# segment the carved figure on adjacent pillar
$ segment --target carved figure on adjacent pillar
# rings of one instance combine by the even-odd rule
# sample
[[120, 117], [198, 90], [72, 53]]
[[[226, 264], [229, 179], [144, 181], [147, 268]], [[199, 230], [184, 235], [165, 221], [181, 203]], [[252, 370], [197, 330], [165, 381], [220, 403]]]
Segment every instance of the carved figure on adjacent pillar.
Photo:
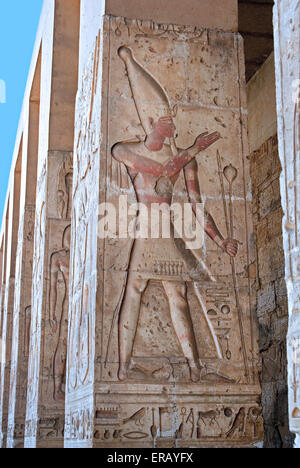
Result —
[[[126, 47], [121, 47], [118, 54], [125, 64], [126, 70], [137, 111], [146, 136], [144, 141], [118, 143], [112, 149], [113, 158], [126, 166], [130, 178], [135, 189], [137, 201], [149, 207], [154, 204], [171, 206], [174, 186], [183, 170], [188, 196], [197, 220], [203, 225], [203, 220], [198, 219], [197, 204], [201, 202], [196, 156], [202, 151], [208, 148], [220, 139], [220, 134], [216, 132], [210, 134], [204, 133], [196, 138], [195, 144], [185, 150], [177, 150], [174, 137], [176, 129], [167, 95], [160, 85], [135, 59], [131, 50]], [[200, 381], [201, 370], [194, 331], [187, 296], [187, 282], [183, 280], [182, 273], [189, 273], [184, 257], [174, 243], [174, 230], [170, 239], [136, 239], [133, 243], [126, 286], [120, 309], [119, 326], [119, 380], [125, 381], [128, 377], [136, 332], [138, 324], [142, 296], [150, 280], [154, 279], [161, 282], [168, 299], [173, 325], [184, 355], [188, 361], [192, 382]], [[236, 257], [238, 250], [238, 241], [232, 238], [224, 239], [210, 214], [206, 212], [204, 229], [207, 235], [226, 253], [231, 257]], [[158, 269], [150, 273], [145, 251], [157, 260], [163, 259], [166, 264], [177, 262], [184, 267], [176, 270]]]
[[[69, 278], [70, 248], [71, 226], [68, 226], [65, 230], [63, 236], [63, 249], [52, 254], [50, 266], [50, 322], [52, 331], [54, 334], [58, 333], [58, 340], [53, 361], [54, 387], [54, 400], [64, 400], [65, 394], [64, 389], [64, 385], [66, 369], [67, 337], [67, 329], [66, 325], [68, 317]], [[59, 278], [59, 272], [63, 279], [65, 291], [60, 311], [57, 313]]]
[[59, 181], [57, 195], [57, 208], [58, 214], [60, 219], [71, 219], [72, 201], [72, 195], [73, 173], [73, 156], [70, 156], [64, 163], [60, 171], [59, 177]]
[[57, 196], [57, 203], [59, 216], [62, 220], [63, 219], [65, 210], [64, 192], [61, 190], [59, 190]]
[[27, 306], [25, 310], [25, 325], [24, 344], [24, 356], [29, 357], [30, 341], [30, 337], [31, 319], [31, 315], [32, 311], [31, 310], [31, 306]]

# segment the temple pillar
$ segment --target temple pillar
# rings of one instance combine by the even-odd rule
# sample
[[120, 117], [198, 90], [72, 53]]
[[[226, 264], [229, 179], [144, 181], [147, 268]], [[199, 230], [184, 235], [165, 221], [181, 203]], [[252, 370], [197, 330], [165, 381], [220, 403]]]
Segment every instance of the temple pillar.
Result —
[[[247, 133], [247, 108], [245, 88], [243, 42], [237, 31], [237, 1], [229, 0], [219, 2], [197, 1], [179, 2], [176, 9], [173, 1], [154, 2], [82, 0], [78, 89], [75, 122], [72, 233], [71, 247], [69, 329], [66, 387], [65, 447], [159, 447], [239, 447], [260, 446], [263, 440], [263, 424], [260, 403], [259, 363], [254, 288], [256, 272], [253, 236]], [[194, 197], [204, 203], [207, 210], [204, 241], [198, 248], [188, 247], [183, 234], [166, 239], [138, 239], [122, 236], [119, 217], [114, 235], [104, 235], [101, 229], [104, 215], [110, 208], [123, 216], [127, 206], [141, 200], [170, 204], [170, 200], [180, 206]], [[191, 158], [188, 168], [182, 161], [183, 154]], [[203, 132], [213, 134], [209, 143]], [[120, 207], [125, 195], [128, 201]]]
[[33, 257], [36, 189], [37, 181], [38, 147], [39, 142], [40, 96], [41, 54], [40, 48], [36, 58], [34, 77], [30, 93], [25, 120], [21, 184], [21, 199], [18, 241], [16, 260], [15, 295], [13, 321], [11, 370], [10, 380], [8, 425], [7, 448], [23, 448], [24, 441], [27, 389], [28, 364], [31, 318], [31, 296]]
[[300, 35], [299, 21], [300, 17], [299, 2], [295, 0], [280, 1], [276, 0], [274, 8], [275, 60], [276, 68], [277, 106], [279, 151], [282, 166], [281, 185], [281, 197], [284, 214], [283, 221], [283, 242], [285, 254], [285, 273], [288, 295], [289, 318], [288, 345], [288, 352], [289, 414], [291, 431], [297, 435], [296, 446], [300, 448], [299, 442], [300, 432], [300, 315], [299, 303], [300, 299], [300, 264], [299, 257], [300, 249], [299, 196], [299, 161], [300, 139], [299, 125], [300, 121], [300, 70], [299, 53]]
[[1, 334], [2, 344], [1, 363], [0, 398], [0, 422], [1, 426], [0, 439], [0, 446], [4, 447], [6, 443], [8, 416], [9, 390], [10, 384], [10, 375], [12, 344], [12, 333], [14, 302], [15, 270], [16, 255], [18, 239], [18, 231], [20, 211], [20, 194], [21, 178], [22, 156], [22, 148], [23, 142], [21, 136], [16, 145], [16, 163], [10, 177], [7, 207], [7, 216], [5, 232], [5, 246], [6, 250], [5, 257], [5, 278], [3, 278], [3, 285], [1, 303]]
[[69, 254], [71, 225], [74, 121], [75, 99], [77, 89], [80, 0], [56, 0], [45, 2], [42, 18], [43, 22], [40, 103], [40, 121], [36, 199], [31, 310], [31, 323], [29, 353], [25, 437], [25, 447], [63, 447], [65, 395], [65, 370], [68, 322]]

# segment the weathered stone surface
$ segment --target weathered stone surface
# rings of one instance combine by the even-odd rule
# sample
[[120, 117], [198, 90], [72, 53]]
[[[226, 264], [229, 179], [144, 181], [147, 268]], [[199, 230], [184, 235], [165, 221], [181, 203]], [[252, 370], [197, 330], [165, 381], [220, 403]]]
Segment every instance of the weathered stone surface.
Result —
[[114, 16], [122, 16], [131, 19], [137, 19], [153, 21], [156, 23], [165, 23], [185, 25], [198, 26], [213, 29], [218, 29], [228, 31], [237, 31], [238, 27], [237, 21], [238, 15], [238, 5], [236, 0], [215, 0], [213, 3], [208, 0], [185, 0], [184, 9], [180, 0], [172, 0], [172, 2], [166, 2], [162, 0], [153, 0], [150, 4], [148, 0], [126, 0], [126, 3], [122, 0], [107, 0], [105, 7], [105, 13]]
[[11, 193], [6, 205], [5, 243], [6, 255], [6, 265], [4, 271], [2, 287], [1, 309], [1, 354], [0, 363], [1, 367], [0, 388], [0, 447], [5, 446], [7, 434], [9, 393], [12, 341], [13, 311], [14, 307], [15, 278], [16, 268], [16, 254], [18, 238], [18, 227], [20, 211], [20, 192], [21, 176], [22, 154], [22, 137], [17, 142], [17, 160], [11, 178]]
[[36, 184], [38, 157], [39, 127], [41, 52], [36, 58], [36, 66], [30, 93], [23, 135], [23, 142], [21, 182], [21, 196], [18, 241], [16, 260], [15, 291], [14, 302], [12, 340], [12, 352], [9, 397], [9, 409], [7, 443], [7, 448], [22, 447], [24, 443], [25, 422], [27, 391], [28, 359], [29, 353], [31, 315], [31, 293], [32, 277], [34, 230], [35, 220], [35, 206]]
[[[248, 273], [254, 261], [251, 218], [245, 111], [246, 107], [242, 44], [239, 36], [229, 33], [179, 27], [105, 16], [90, 50], [89, 59], [83, 54], [77, 101], [73, 193], [73, 226], [70, 275], [70, 319], [67, 380], [65, 441], [66, 447], [203, 446], [247, 446], [263, 440], [258, 373], [258, 349], [255, 322], [251, 313], [253, 305], [253, 281]], [[232, 260], [218, 246], [219, 235], [205, 238], [201, 268], [193, 272], [187, 251], [175, 250], [170, 241], [136, 241], [133, 248], [131, 239], [97, 239], [98, 203], [109, 202], [117, 207], [120, 194], [127, 194], [130, 200], [144, 200], [137, 181], [142, 178], [145, 190], [157, 201], [173, 192], [173, 198], [188, 200], [182, 171], [176, 185], [154, 179], [156, 193], [152, 193], [147, 178], [136, 159], [136, 166], [125, 158], [135, 152], [145, 155], [145, 133], [151, 148], [149, 122], [168, 116], [173, 118], [178, 135], [176, 147], [191, 148], [198, 134], [218, 131], [223, 139], [213, 141], [197, 159], [196, 171], [189, 174], [197, 188], [199, 179], [202, 197], [224, 236], [237, 238], [242, 244], [236, 259]], [[164, 162], [175, 156], [175, 142], [162, 147]], [[81, 51], [87, 51], [85, 34], [82, 38]], [[155, 150], [151, 150], [146, 157], [155, 159]]]
[[255, 240], [257, 251], [257, 307], [256, 311], [259, 322], [259, 342], [262, 361], [261, 379], [262, 383], [262, 399], [265, 433], [265, 447], [290, 448], [293, 444], [293, 437], [289, 432], [287, 390], [287, 372], [286, 339], [288, 323], [287, 294], [284, 272], [284, 256], [282, 234], [282, 213], [279, 181], [281, 170], [276, 132], [275, 68], [272, 55], [247, 86], [249, 117], [249, 137], [253, 151], [250, 156], [251, 175], [253, 191], [253, 213]]
[[[263, 144], [272, 137], [277, 134], [276, 94], [275, 83], [274, 56], [273, 52], [256, 74], [247, 84], [248, 106], [248, 118], [249, 140], [250, 153], [259, 150]], [[278, 158], [273, 160], [268, 158], [265, 160], [261, 160], [259, 164], [266, 165], [278, 164]], [[257, 171], [257, 178], [264, 178], [266, 175], [266, 171]], [[242, 5], [242, 15], [244, 9], [247, 10], [257, 7], [253, 5]], [[258, 11], [264, 7], [260, 5], [257, 6]], [[266, 17], [262, 16], [261, 19], [264, 21]], [[258, 26], [257, 20], [254, 25]]]
[[[69, 259], [71, 228], [73, 160], [73, 152], [74, 131], [73, 127], [78, 66], [79, 1], [70, 0], [46, 2], [47, 12], [43, 14], [45, 23], [43, 33], [47, 46], [42, 48], [42, 75], [47, 77], [41, 84], [41, 96], [47, 95], [49, 99], [42, 99], [40, 111], [44, 116], [40, 130], [39, 158], [36, 197], [36, 205], [31, 313], [31, 322], [25, 436], [25, 447], [62, 447], [64, 435], [64, 417], [65, 371], [67, 348], [68, 321], [69, 271]], [[48, 133], [50, 138], [44, 138]]]
[[[281, 178], [281, 189], [282, 205], [284, 213], [283, 218], [283, 244], [285, 256], [285, 275], [288, 295], [289, 329], [288, 333], [289, 409], [290, 429], [299, 436], [300, 432], [300, 404], [299, 381], [300, 364], [299, 359], [300, 331], [299, 308], [299, 292], [300, 288], [299, 263], [299, 145], [299, 76], [300, 72], [299, 51], [300, 38], [299, 17], [299, 2], [292, 0], [283, 1], [276, 0], [274, 11], [275, 53], [276, 75], [279, 153], [283, 170]], [[298, 437], [296, 443], [300, 442]]]
[[[24, 102], [0, 242], [0, 316], [2, 347], [0, 394], [1, 443], [10, 447], [23, 445], [24, 434], [26, 447], [59, 447], [65, 442], [65, 447], [239, 447], [261, 445], [265, 431], [265, 447], [290, 447], [293, 442], [287, 423], [288, 411], [294, 432], [299, 433], [297, 340], [299, 336], [298, 235], [297, 208], [298, 188], [298, 105], [292, 95], [298, 74], [298, 9], [296, 0], [277, 1], [275, 13], [277, 39], [276, 54], [279, 116], [279, 160], [275, 128], [274, 83], [272, 56], [248, 86], [251, 158], [247, 158], [247, 110], [242, 43], [237, 31], [236, 0], [209, 2], [188, 0], [184, 12], [172, 2], [133, 0], [46, 0]], [[108, 202], [117, 208], [121, 196], [128, 195], [128, 202], [172, 202], [203, 201], [212, 218], [205, 216], [205, 246], [194, 253], [185, 249], [186, 238], [175, 244], [172, 239], [100, 239], [99, 203]], [[287, 387], [286, 336], [290, 314], [289, 350], [290, 375]], [[40, 57], [41, 90], [34, 83]], [[31, 153], [38, 157], [37, 182], [30, 174], [37, 168]], [[176, 166], [190, 156], [189, 167]], [[74, 103], [78, 87], [74, 137]], [[25, 180], [18, 196], [20, 173]], [[79, 87], [76, 79], [79, 56]], [[205, 131], [213, 136], [199, 137]], [[35, 115], [30, 126], [30, 111]], [[287, 410], [288, 391], [291, 405]], [[21, 206], [21, 217], [15, 208]], [[80, 57], [78, 48], [80, 26]], [[252, 205], [251, 180], [254, 197]]]

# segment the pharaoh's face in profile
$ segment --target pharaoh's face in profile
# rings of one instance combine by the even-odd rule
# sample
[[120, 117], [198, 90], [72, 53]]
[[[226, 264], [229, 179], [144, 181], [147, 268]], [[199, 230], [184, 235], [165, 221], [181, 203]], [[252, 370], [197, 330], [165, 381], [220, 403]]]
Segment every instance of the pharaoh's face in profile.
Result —
[[175, 124], [174, 123], [172, 117], [168, 116], [164, 116], [155, 121], [153, 118], [149, 118], [149, 124], [150, 124], [147, 138], [148, 144], [148, 148], [154, 151], [160, 151], [162, 148], [166, 139], [174, 138], [176, 130]]
[[152, 127], [153, 126], [155, 131], [158, 132], [159, 135], [164, 138], [173, 138], [175, 134], [176, 128], [172, 118], [170, 116], [166, 116], [161, 118], [155, 123], [152, 123]]

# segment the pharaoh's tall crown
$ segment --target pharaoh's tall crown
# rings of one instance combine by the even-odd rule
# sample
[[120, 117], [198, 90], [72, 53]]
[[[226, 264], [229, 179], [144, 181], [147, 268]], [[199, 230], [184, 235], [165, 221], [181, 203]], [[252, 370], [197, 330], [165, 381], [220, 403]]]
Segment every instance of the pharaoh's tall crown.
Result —
[[168, 98], [165, 91], [155, 78], [138, 63], [135, 59], [132, 52], [128, 47], [122, 46], [118, 51], [120, 58], [124, 61], [126, 68], [131, 89], [139, 117], [146, 134], [150, 134], [152, 130], [151, 123], [151, 118], [155, 121], [162, 117], [173, 117]]

